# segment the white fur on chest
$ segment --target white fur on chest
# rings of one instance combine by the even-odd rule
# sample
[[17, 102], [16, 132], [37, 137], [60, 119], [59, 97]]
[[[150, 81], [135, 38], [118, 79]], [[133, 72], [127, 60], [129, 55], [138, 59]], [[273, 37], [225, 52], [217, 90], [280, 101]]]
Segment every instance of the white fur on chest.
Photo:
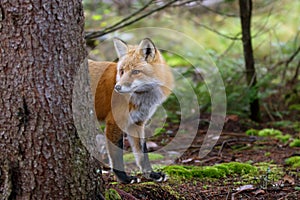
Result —
[[134, 105], [135, 109], [134, 109], [129, 113], [130, 121], [133, 125], [134, 124], [142, 122], [145, 122], [150, 119], [155, 112], [157, 108], [164, 100], [164, 96], [160, 88], [158, 87], [159, 88], [155, 88], [150, 91], [142, 93], [134, 93], [131, 97], [130, 102]]

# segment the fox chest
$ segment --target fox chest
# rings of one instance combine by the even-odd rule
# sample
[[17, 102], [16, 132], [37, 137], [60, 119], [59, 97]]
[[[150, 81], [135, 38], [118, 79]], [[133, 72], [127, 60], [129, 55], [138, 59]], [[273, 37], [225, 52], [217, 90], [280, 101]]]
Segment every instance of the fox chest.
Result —
[[161, 91], [153, 91], [153, 92], [138, 94], [133, 94], [130, 100], [130, 106], [129, 115], [131, 123], [137, 124], [140, 123], [145, 122], [150, 119], [155, 112], [157, 108], [157, 106], [161, 104], [162, 102], [163, 96]]

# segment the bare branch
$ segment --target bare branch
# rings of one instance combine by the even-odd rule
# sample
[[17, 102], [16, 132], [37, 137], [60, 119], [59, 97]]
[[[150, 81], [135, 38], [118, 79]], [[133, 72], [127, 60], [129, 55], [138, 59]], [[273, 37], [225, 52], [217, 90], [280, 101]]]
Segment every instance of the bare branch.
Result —
[[133, 19], [132, 18], [140, 13], [148, 7], [152, 2], [152, 0], [149, 3], [142, 8], [131, 15], [111, 26], [99, 31], [91, 32], [86, 34], [85, 39], [94, 39], [115, 31], [123, 28], [127, 26], [137, 22], [143, 19], [148, 16], [152, 15], [152, 14], [160, 11], [166, 8], [179, 0], [173, 0], [157, 8], [153, 9], [146, 13], [140, 16]]
[[271, 68], [277, 67], [277, 66], [285, 64], [286, 67], [291, 63], [298, 54], [300, 51], [300, 46], [298, 46], [298, 47], [294, 53], [288, 58], [284, 60], [282, 60], [274, 64]]
[[229, 36], [218, 31], [204, 24], [198, 22], [193, 19], [192, 20], [193, 22], [199, 26], [204, 28], [216, 34], [228, 39], [233, 40], [240, 40], [243, 38], [239, 37], [238, 36], [242, 33], [237, 33], [236, 36]]
[[107, 27], [103, 30], [104, 32], [117, 26], [129, 20], [140, 13], [144, 10], [151, 5], [154, 0], [150, 0], [148, 3], [141, 8], [130, 15], [124, 18], [118, 22], [111, 26]]
[[202, 7], [209, 11], [222, 16], [230, 17], [234, 18], [239, 17], [239, 15], [233, 14], [224, 13], [213, 9], [202, 4], [200, 4]]

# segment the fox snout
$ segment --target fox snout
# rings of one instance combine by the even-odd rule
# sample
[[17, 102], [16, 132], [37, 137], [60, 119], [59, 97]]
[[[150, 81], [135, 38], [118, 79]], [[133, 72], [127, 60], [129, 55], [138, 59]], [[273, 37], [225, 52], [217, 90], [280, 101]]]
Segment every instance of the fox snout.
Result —
[[114, 88], [116, 92], [121, 93], [128, 93], [132, 92], [132, 85], [131, 83], [121, 84], [117, 83]]
[[115, 89], [117, 92], [121, 90], [122, 88], [122, 86], [121, 85], [117, 85], [116, 84]]

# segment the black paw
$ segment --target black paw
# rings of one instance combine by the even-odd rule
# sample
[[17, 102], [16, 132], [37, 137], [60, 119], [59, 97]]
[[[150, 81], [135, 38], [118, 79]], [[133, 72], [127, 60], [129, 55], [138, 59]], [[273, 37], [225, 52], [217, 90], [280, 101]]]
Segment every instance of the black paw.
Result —
[[167, 180], [168, 178], [164, 173], [160, 172], [153, 172], [152, 170], [148, 176], [149, 178], [157, 182], [163, 182]]
[[115, 170], [115, 169], [113, 170], [119, 182], [126, 184], [139, 183], [140, 181], [140, 179], [134, 176], [129, 176], [123, 171]]

